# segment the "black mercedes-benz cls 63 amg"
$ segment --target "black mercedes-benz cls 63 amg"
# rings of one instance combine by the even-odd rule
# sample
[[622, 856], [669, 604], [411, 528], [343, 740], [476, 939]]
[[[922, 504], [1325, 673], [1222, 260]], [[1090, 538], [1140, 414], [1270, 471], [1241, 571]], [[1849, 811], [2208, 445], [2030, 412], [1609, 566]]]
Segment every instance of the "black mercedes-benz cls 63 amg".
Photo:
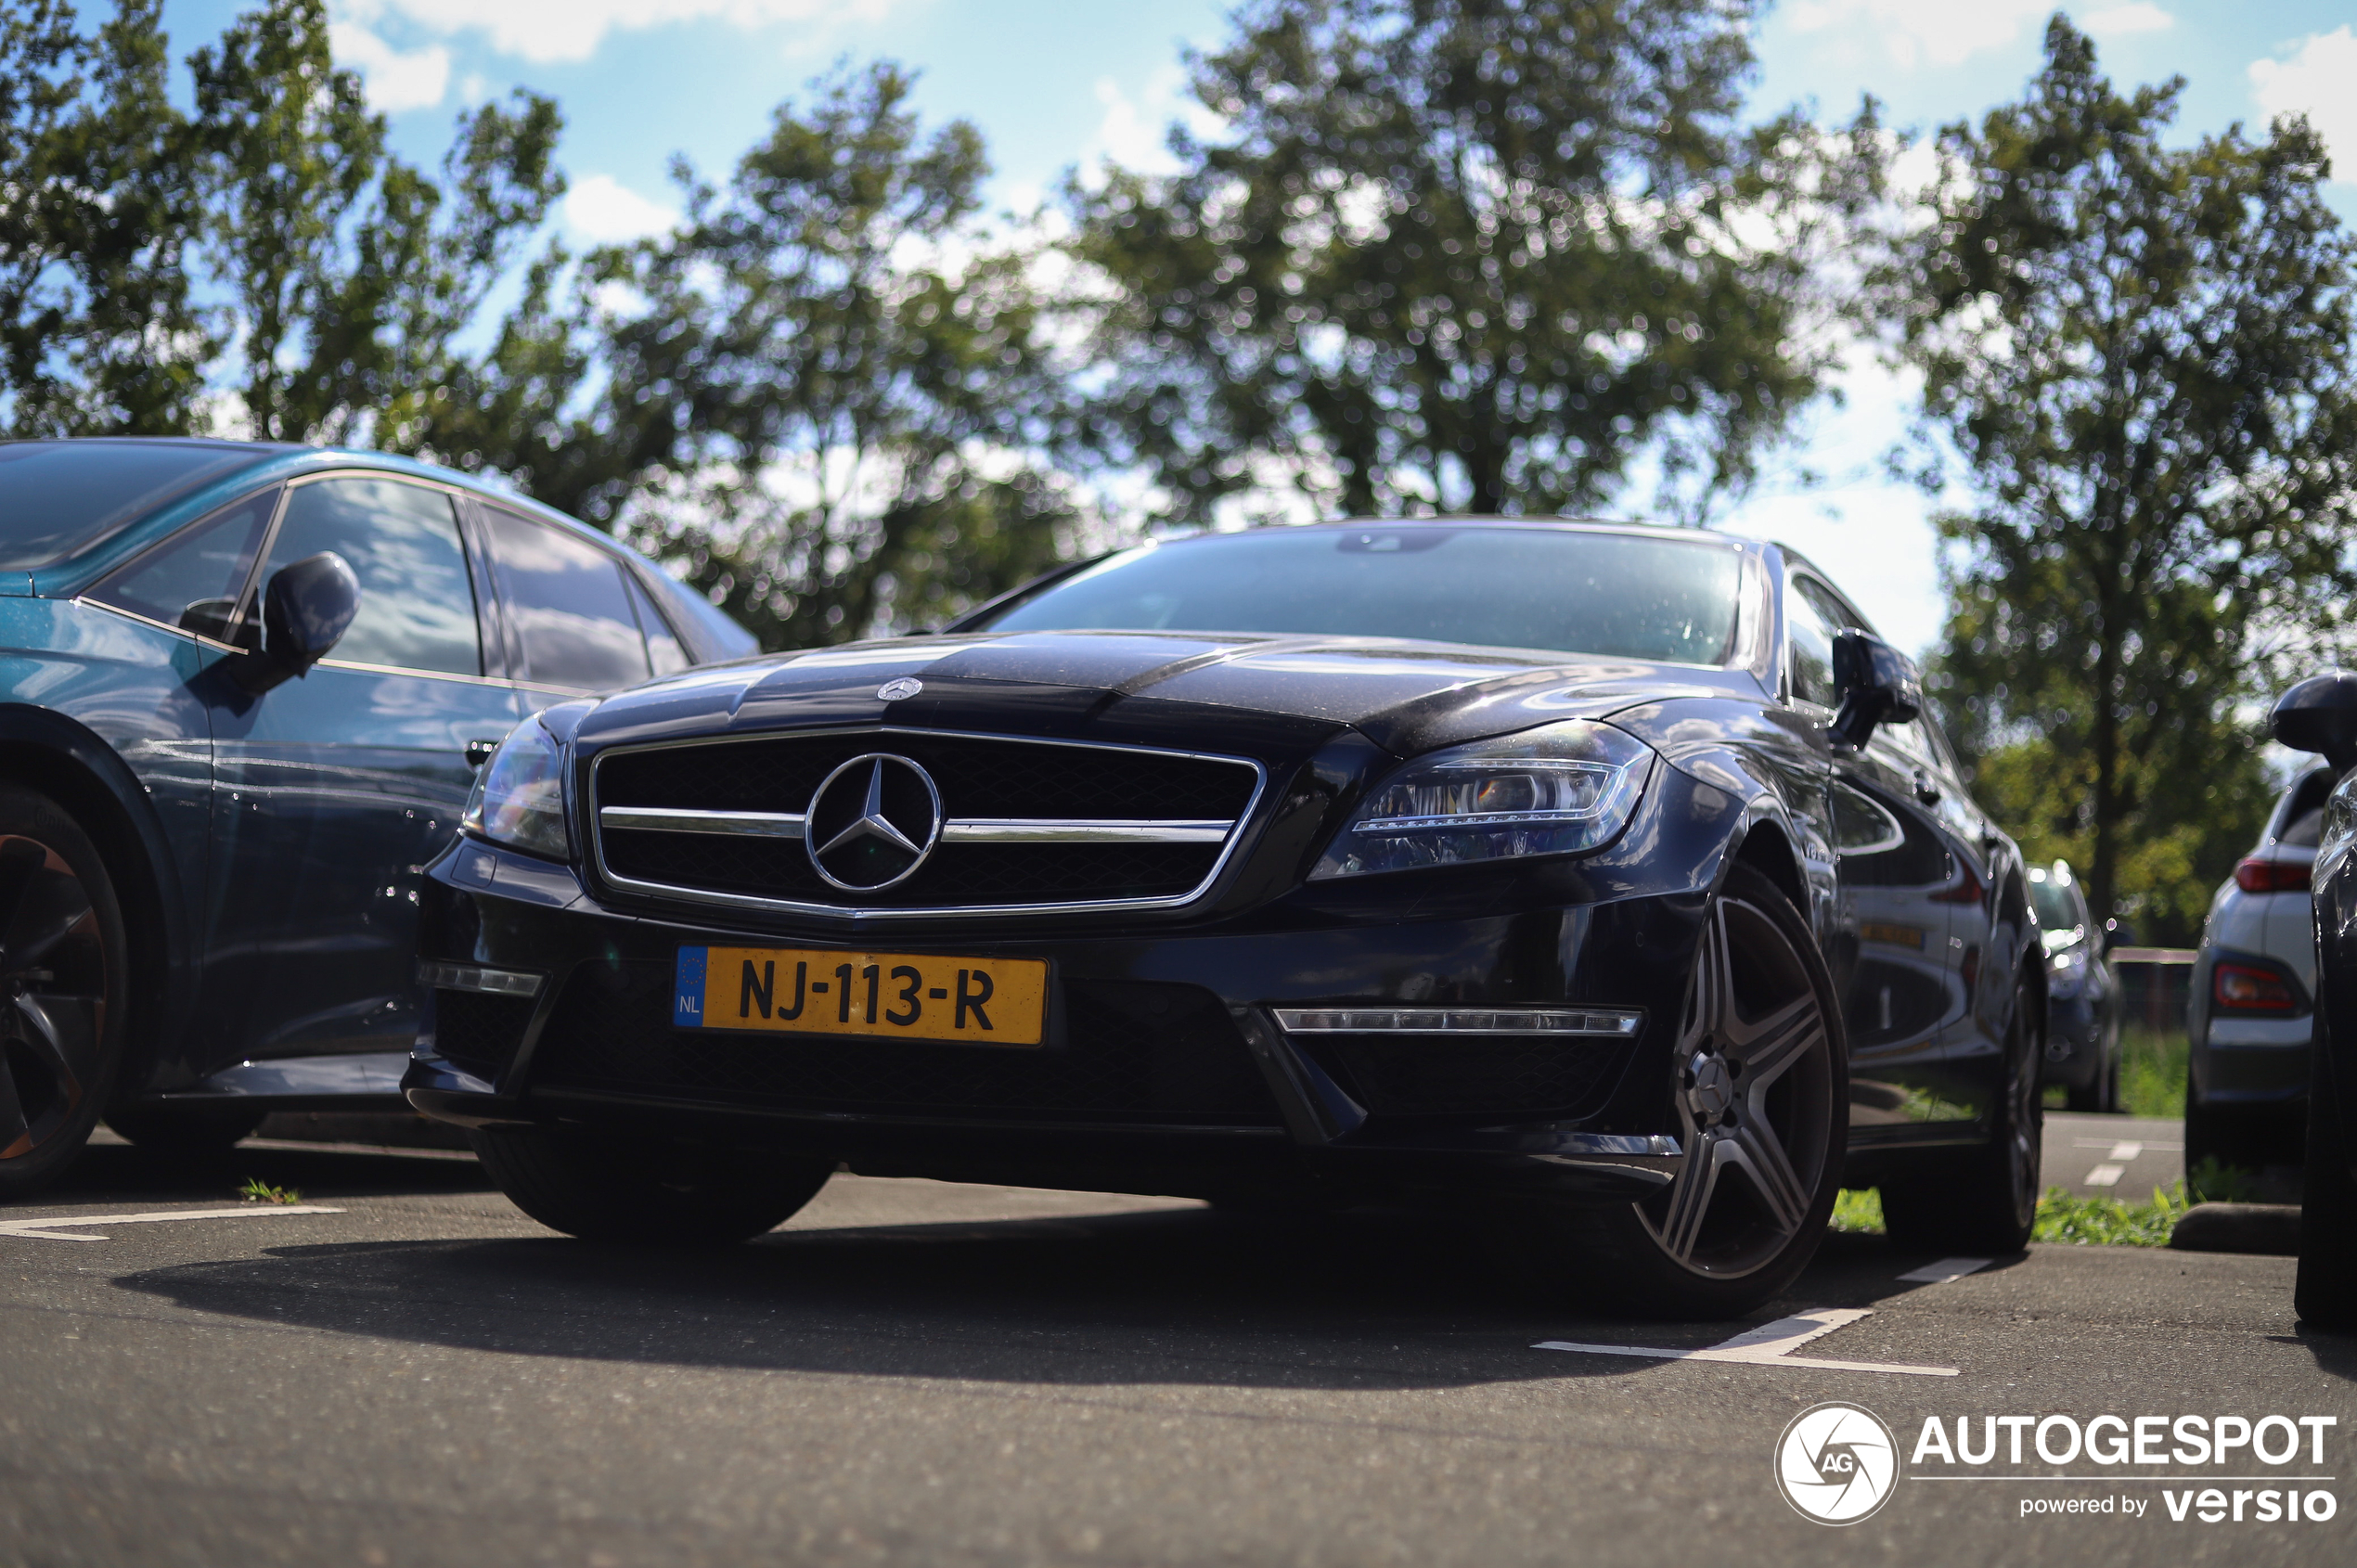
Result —
[[986, 605], [942, 632], [703, 668], [527, 719], [486, 765], [462, 837], [429, 868], [420, 976], [434, 1000], [404, 1086], [420, 1111], [468, 1126], [493, 1177], [535, 1218], [582, 1237], [736, 1241], [791, 1215], [835, 1170], [1295, 1203], [1377, 1201], [1469, 1205], [1593, 1261], [1587, 1277], [1638, 1305], [1699, 1315], [1741, 1313], [1788, 1283], [1812, 1253], [1840, 1186], [1879, 1186], [1892, 1232], [1923, 1246], [2004, 1251], [2027, 1240], [2038, 1190], [2043, 964], [2017, 850], [1972, 803], [1905, 659], [1793, 551], [1719, 535], [1628, 526], [1456, 519], [1270, 528], [1149, 545], [1067, 569]]

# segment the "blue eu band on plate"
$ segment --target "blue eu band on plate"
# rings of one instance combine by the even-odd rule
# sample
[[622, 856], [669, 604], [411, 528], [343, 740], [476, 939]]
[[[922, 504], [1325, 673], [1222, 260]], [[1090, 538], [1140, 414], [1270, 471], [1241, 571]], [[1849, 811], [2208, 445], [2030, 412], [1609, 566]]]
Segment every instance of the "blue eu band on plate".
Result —
[[904, 1037], [1017, 1047], [1043, 1044], [1048, 977], [1046, 961], [831, 950], [683, 946], [678, 951], [673, 1017], [676, 1027]]

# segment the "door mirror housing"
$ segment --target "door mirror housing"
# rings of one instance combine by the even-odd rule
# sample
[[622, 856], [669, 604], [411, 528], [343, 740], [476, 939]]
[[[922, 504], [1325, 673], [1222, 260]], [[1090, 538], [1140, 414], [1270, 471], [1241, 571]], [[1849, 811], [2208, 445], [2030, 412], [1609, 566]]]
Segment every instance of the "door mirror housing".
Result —
[[1908, 722], [1917, 717], [1922, 706], [1921, 675], [1913, 661], [1874, 635], [1852, 627], [1836, 633], [1833, 640], [1833, 670], [1838, 708], [1831, 727], [1835, 737], [1853, 747], [1864, 747], [1877, 724]]
[[292, 562], [273, 574], [265, 586], [263, 608], [263, 649], [248, 657], [240, 675], [247, 688], [257, 693], [307, 675], [308, 670], [329, 653], [349, 628], [361, 604], [361, 589], [354, 571], [340, 555], [328, 550]]
[[2345, 774], [2357, 765], [2357, 674], [2337, 672], [2302, 680], [2282, 695], [2270, 714], [2270, 729], [2274, 739], [2292, 750], [2321, 754], [2337, 774]]

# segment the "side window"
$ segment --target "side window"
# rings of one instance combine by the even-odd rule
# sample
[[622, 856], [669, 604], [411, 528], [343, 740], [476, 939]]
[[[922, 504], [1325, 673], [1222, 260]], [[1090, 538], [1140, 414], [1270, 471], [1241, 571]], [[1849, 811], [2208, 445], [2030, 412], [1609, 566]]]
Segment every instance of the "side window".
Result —
[[237, 603], [280, 493], [276, 487], [246, 498], [175, 533], [106, 579], [88, 597], [157, 622], [224, 641], [230, 640]]
[[631, 602], [623, 566], [606, 552], [539, 521], [495, 506], [482, 508], [490, 533], [495, 571], [519, 662], [518, 677], [532, 683], [587, 691], [608, 691], [650, 678], [648, 644]]
[[656, 675], [674, 674], [690, 667], [692, 661], [639, 581], [625, 569], [624, 575], [641, 628], [645, 635], [652, 673]]
[[1835, 705], [1831, 660], [1833, 631], [1813, 601], [1799, 591], [1799, 580], [1792, 580], [1785, 597], [1785, 616], [1790, 651], [1790, 676], [1793, 700], [1829, 708]]
[[331, 653], [331, 661], [477, 675], [483, 672], [474, 594], [450, 498], [441, 491], [388, 479], [337, 478], [293, 487], [262, 581], [282, 567], [322, 551], [335, 551], [353, 567], [361, 587], [361, 603], [354, 623]]

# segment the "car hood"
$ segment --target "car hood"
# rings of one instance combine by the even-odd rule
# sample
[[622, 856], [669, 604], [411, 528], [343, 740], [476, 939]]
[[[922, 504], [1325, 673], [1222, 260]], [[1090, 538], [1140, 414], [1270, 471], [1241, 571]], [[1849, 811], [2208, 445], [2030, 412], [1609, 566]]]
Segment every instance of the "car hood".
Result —
[[[594, 746], [812, 726], [887, 722], [913, 726], [1051, 734], [1109, 729], [1143, 734], [1186, 715], [1248, 727], [1255, 718], [1298, 733], [1352, 727], [1399, 756], [1565, 718], [1601, 717], [1630, 705], [1681, 696], [1762, 695], [1749, 673], [1559, 653], [1381, 638], [1216, 634], [1070, 631], [900, 637], [702, 668], [610, 697], [584, 718], [576, 735]], [[886, 701], [879, 688], [905, 677], [920, 683], [917, 693]]]

